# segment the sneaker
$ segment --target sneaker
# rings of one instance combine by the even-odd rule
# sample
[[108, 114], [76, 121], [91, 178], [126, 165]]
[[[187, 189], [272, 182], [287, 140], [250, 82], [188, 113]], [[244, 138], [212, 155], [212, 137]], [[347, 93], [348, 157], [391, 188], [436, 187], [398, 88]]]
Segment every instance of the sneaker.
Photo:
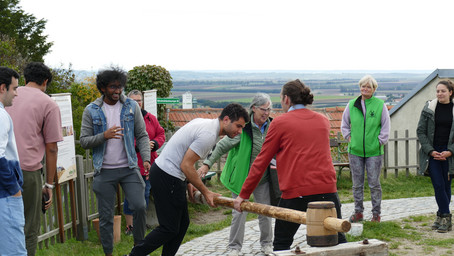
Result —
[[363, 213], [361, 212], [355, 212], [354, 214], [350, 216], [349, 221], [349, 222], [354, 223], [358, 222], [363, 221]]
[[273, 249], [271, 245], [266, 245], [262, 247], [261, 250], [265, 255], [273, 255]]
[[126, 235], [131, 236], [133, 233], [133, 226], [130, 225], [126, 227], [125, 232]]
[[239, 250], [235, 249], [231, 249], [228, 254], [228, 256], [239, 256], [240, 252]]
[[379, 214], [374, 213], [372, 218], [371, 221], [372, 222], [380, 222], [381, 218]]

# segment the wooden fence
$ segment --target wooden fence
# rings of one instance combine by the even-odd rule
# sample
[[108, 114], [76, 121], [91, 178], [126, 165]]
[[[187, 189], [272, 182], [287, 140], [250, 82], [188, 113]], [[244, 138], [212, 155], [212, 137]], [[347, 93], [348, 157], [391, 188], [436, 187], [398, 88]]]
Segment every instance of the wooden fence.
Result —
[[[409, 130], [405, 130], [404, 135], [400, 137], [396, 130], [390, 137], [388, 143], [384, 147], [383, 174], [386, 179], [388, 175], [388, 171], [394, 171], [395, 177], [398, 177], [400, 171], [405, 170], [406, 176], [410, 175], [410, 171], [414, 169], [414, 175], [416, 175], [419, 168], [419, 154], [420, 144], [418, 138], [409, 136]], [[342, 159], [342, 161], [348, 161], [348, 155], [347, 148], [348, 142], [342, 138], [341, 132], [334, 136], [339, 143], [339, 148], [335, 150], [332, 150], [333, 159]]]
[[[84, 240], [88, 239], [88, 233], [92, 227], [91, 223], [93, 219], [98, 218], [98, 209], [95, 195], [92, 189], [92, 185], [94, 173], [93, 165], [89, 150], [87, 150], [85, 158], [79, 155], [76, 156], [77, 178], [73, 181], [69, 181], [58, 185], [60, 189], [54, 189], [53, 202], [52, 206], [42, 217], [42, 222], [40, 233], [38, 237], [38, 245], [40, 249], [56, 242], [63, 242], [67, 239], [75, 237], [79, 240]], [[117, 215], [121, 213], [121, 202], [124, 197], [118, 186], [117, 193], [117, 201], [116, 201]], [[59, 204], [56, 195], [61, 194], [61, 207]], [[71, 182], [73, 182], [75, 189], [71, 190]], [[71, 198], [74, 198], [75, 202], [71, 203]], [[71, 197], [71, 191], [75, 194]]]

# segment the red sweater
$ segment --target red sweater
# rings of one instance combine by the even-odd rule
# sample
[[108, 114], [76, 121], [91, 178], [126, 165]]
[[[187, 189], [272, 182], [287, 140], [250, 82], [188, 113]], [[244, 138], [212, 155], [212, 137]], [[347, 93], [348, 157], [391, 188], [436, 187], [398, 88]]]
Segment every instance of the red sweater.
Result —
[[336, 181], [336, 175], [331, 156], [329, 141], [329, 131], [330, 125], [328, 119], [322, 115], [308, 109], [297, 109], [289, 112], [275, 118], [271, 123], [264, 143], [261, 151], [253, 163], [248, 176], [242, 187], [240, 197], [248, 199], [260, 180], [263, 174], [274, 155], [276, 155], [277, 171], [283, 199], [289, 199], [304, 196], [337, 192]]
[[[142, 115], [144, 115], [144, 120], [146, 128], [150, 141], [153, 140], [155, 141], [155, 147], [151, 150], [150, 163], [153, 164], [158, 155], [157, 156], [156, 150], [158, 149], [164, 144], [165, 140], [165, 131], [160, 125], [156, 117], [150, 113], [146, 112], [147, 111], [142, 110]], [[142, 158], [139, 152], [137, 152], [138, 164], [142, 176], [146, 175], [145, 174], [145, 171]]]

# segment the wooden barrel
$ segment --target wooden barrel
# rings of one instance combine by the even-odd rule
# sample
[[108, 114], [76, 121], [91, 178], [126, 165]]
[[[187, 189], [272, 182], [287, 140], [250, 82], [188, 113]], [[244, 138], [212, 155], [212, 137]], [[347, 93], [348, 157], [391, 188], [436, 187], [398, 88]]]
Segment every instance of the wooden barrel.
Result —
[[306, 217], [307, 217], [306, 223], [307, 225], [307, 244], [311, 246], [321, 247], [328, 246], [333, 246], [338, 244], [338, 232], [334, 230], [329, 230], [324, 227], [324, 220], [328, 217], [332, 217], [337, 218], [337, 215], [334, 203], [330, 201], [321, 201], [317, 202], [310, 202], [308, 205]]

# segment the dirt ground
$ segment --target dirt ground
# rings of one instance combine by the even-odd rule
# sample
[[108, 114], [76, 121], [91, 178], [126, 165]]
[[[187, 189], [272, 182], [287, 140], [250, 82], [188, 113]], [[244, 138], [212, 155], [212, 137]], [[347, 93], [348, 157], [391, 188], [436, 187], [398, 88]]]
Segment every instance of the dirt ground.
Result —
[[206, 224], [218, 222], [223, 220], [227, 218], [228, 215], [224, 214], [224, 211], [222, 210], [219, 210], [215, 211], [211, 211], [204, 213], [198, 213], [196, 217], [191, 219], [191, 222], [195, 224]]

